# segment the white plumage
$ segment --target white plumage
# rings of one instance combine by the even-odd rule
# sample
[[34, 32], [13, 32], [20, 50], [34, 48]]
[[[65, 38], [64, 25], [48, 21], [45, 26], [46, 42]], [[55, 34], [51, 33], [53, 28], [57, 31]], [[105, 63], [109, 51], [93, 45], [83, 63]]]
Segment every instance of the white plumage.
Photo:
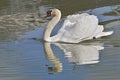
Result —
[[55, 36], [51, 37], [51, 41], [54, 42], [54, 41], [56, 42], [60, 41], [61, 42], [76, 43], [86, 40], [92, 39], [95, 38], [99, 38], [103, 36], [107, 36], [112, 34], [113, 32], [114, 31], [104, 32], [103, 33], [104, 27], [102, 25], [98, 25], [98, 18], [96, 16], [87, 14], [88, 13], [85, 13], [81, 14], [76, 14], [67, 16], [67, 17], [64, 22], [62, 27], [61, 28]]
[[103, 36], [107, 36], [112, 34], [113, 32], [114, 31], [103, 32], [104, 28], [103, 25], [98, 25], [98, 18], [94, 15], [90, 15], [86, 13], [79, 14], [75, 14], [67, 16], [67, 18], [65, 19], [63, 24], [56, 34], [53, 36], [51, 36], [51, 34], [54, 28], [61, 18], [61, 14], [60, 10], [56, 9], [53, 9], [49, 12], [52, 14], [47, 13], [50, 15], [48, 16], [54, 15], [53, 19], [49, 22], [47, 27], [41, 27], [38, 31], [37, 29], [38, 35], [33, 35], [34, 37], [36, 36], [40, 38], [44, 38], [45, 41], [50, 42], [59, 42], [74, 43], [79, 43], [79, 42], [95, 38], [99, 38]]

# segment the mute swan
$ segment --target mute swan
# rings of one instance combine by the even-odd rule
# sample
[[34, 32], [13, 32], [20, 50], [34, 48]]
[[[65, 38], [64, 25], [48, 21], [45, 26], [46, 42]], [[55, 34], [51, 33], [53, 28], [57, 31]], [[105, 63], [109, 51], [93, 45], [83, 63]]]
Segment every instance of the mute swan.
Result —
[[48, 25], [45, 30], [44, 35], [44, 40], [48, 42], [61, 42], [74, 43], [78, 43], [82, 41], [91, 39], [95, 38], [99, 38], [103, 36], [107, 36], [112, 34], [113, 32], [114, 31], [104, 32], [103, 33], [103, 29], [104, 29], [102, 25], [98, 25], [98, 20], [96, 16], [94, 15], [90, 15], [86, 13], [80, 14], [76, 14], [67, 16], [67, 17], [64, 22], [61, 28], [56, 35], [52, 36], [52, 37], [50, 36], [53, 29], [59, 21], [61, 18], [61, 11], [58, 9], [52, 9], [48, 11], [47, 12], [47, 16], [45, 17], [54, 16], [52, 20], [48, 23]]

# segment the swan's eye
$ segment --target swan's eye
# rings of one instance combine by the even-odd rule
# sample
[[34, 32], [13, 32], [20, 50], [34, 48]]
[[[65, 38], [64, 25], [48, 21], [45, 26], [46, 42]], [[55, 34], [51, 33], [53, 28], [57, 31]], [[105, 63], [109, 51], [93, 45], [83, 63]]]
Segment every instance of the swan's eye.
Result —
[[48, 10], [50, 11], [47, 11], [47, 17], [51, 16], [51, 14], [52, 10]]

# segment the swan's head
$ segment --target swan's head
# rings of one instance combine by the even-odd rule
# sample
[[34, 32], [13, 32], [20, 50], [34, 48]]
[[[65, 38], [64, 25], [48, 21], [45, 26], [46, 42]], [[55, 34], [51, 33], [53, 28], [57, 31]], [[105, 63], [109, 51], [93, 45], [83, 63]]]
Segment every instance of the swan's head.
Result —
[[45, 17], [56, 16], [61, 16], [61, 11], [58, 9], [51, 9], [47, 11], [47, 16]]

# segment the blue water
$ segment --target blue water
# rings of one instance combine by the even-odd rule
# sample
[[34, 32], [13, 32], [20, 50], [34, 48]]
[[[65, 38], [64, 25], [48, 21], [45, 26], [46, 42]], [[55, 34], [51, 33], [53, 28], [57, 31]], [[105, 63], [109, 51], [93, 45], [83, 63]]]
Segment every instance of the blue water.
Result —
[[[27, 39], [15, 42], [3, 42], [0, 44], [2, 48], [0, 50], [1, 52], [0, 57], [0, 71], [1, 69], [0, 75], [1, 73], [0, 77], [4, 80], [18, 80], [22, 79], [23, 80], [27, 79], [32, 80], [36, 80], [40, 79], [45, 80], [53, 79], [51, 80], [61, 79], [65, 79], [74, 80], [72, 79], [79, 80], [97, 80], [95, 79], [102, 80], [100, 79], [107, 80], [119, 80], [120, 78], [119, 74], [120, 72], [120, 63], [119, 65], [120, 58], [119, 60], [120, 54], [120, 50], [118, 45], [118, 47], [114, 47], [108, 44], [104, 45], [103, 42], [99, 41], [87, 42], [80, 44], [50, 44], [53, 52], [53, 55], [57, 58], [47, 58], [52, 56], [46, 56], [46, 55], [50, 54], [45, 52], [45, 43], [38, 40], [25, 40]], [[104, 47], [104, 49], [99, 51], [93, 46], [97, 46], [96, 45]], [[64, 49], [64, 51], [59, 47], [56, 45], [61, 45]], [[64, 53], [66, 52], [72, 52], [72, 57], [68, 57], [70, 56], [69, 54], [71, 53]], [[58, 64], [58, 69], [52, 69]], [[59, 69], [59, 64], [62, 65], [62, 69]], [[90, 57], [87, 55], [91, 55]], [[94, 62], [95, 60], [95, 64]]]
[[[82, 6], [82, 8], [78, 9], [74, 8], [74, 10], [70, 12], [65, 11], [67, 9], [75, 6], [74, 2], [74, 6], [70, 5], [65, 7], [65, 10], [64, 9], [65, 4], [66, 3], [60, 1], [60, 3], [64, 3], [63, 5], [58, 4], [56, 1], [51, 2], [47, 1], [43, 1], [43, 3], [42, 3], [45, 8], [49, 8], [49, 6], [56, 7], [60, 7], [63, 12], [63, 16], [61, 21], [57, 26], [52, 33], [52, 35], [56, 34], [56, 33], [61, 26], [66, 16], [66, 14], [71, 14], [86, 12], [98, 16], [100, 24], [102, 24], [105, 26], [105, 30], [114, 30], [114, 34], [110, 36], [94, 40], [82, 42], [82, 43], [75, 44], [57, 43], [48, 43], [43, 41], [42, 37], [44, 29], [44, 25], [27, 32], [21, 36], [19, 40], [8, 41], [4, 40], [0, 41], [0, 79], [3, 80], [68, 80], [116, 80], [120, 80], [120, 75], [119, 77], [120, 71], [120, 35], [120, 23], [119, 18], [120, 20], [120, 15], [116, 13], [113, 12], [117, 10], [119, 14], [119, 6], [117, 3], [116, 5], [112, 4], [101, 6], [98, 5], [97, 7], [90, 5], [90, 9], [86, 6]], [[116, 1], [114, 2], [118, 3], [120, 1]], [[72, 2], [72, 0], [69, 1]]]

